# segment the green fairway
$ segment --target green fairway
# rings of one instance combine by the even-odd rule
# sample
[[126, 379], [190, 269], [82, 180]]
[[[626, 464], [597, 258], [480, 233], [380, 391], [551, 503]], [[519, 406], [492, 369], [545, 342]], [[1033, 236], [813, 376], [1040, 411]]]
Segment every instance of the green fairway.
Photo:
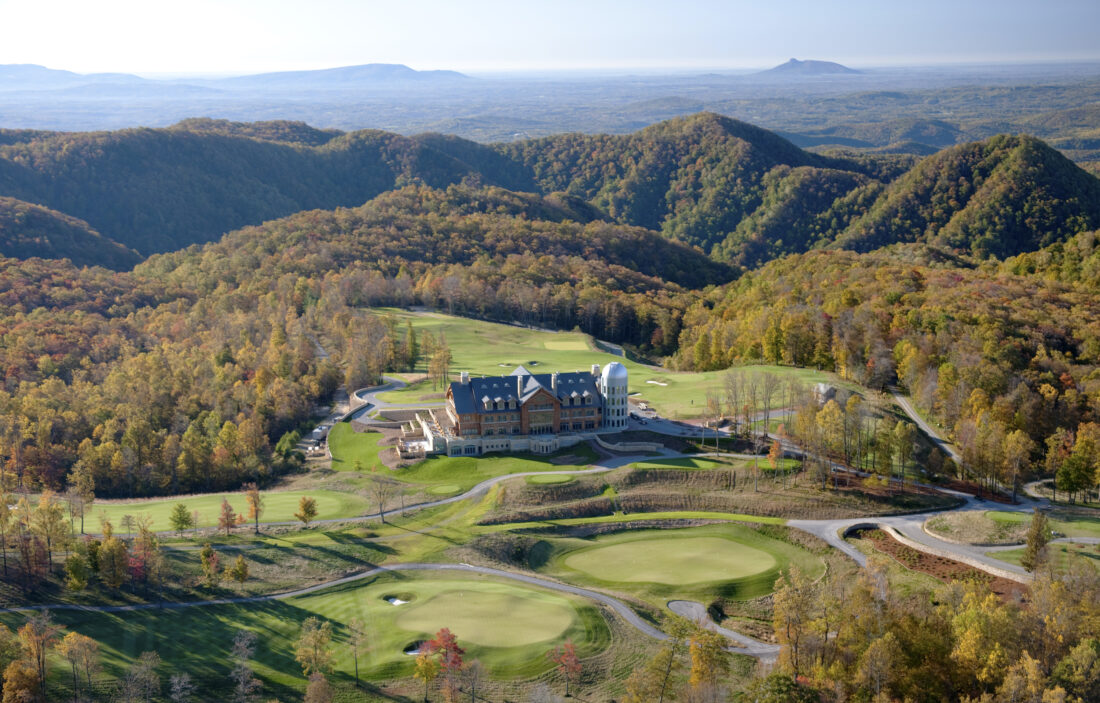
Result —
[[330, 430], [328, 438], [329, 448], [332, 455], [332, 469], [340, 471], [355, 470], [357, 463], [363, 471], [370, 471], [373, 467], [382, 466], [377, 454], [384, 448], [377, 444], [383, 437], [381, 433], [373, 432], [356, 433], [350, 423], [336, 423]]
[[576, 552], [565, 559], [565, 564], [601, 580], [620, 582], [650, 582], [673, 585], [680, 584], [692, 584], [750, 577], [774, 568], [777, 562], [769, 553], [727, 539], [716, 537], [689, 537], [667, 538], [658, 533], [646, 538], [636, 539]]
[[[550, 553], [541, 569], [567, 582], [613, 589], [661, 606], [670, 599], [678, 598], [708, 602], [717, 597], [741, 600], [756, 598], [772, 592], [776, 578], [793, 563], [814, 579], [825, 571], [820, 558], [801, 548], [743, 525], [729, 523], [677, 529], [641, 529], [602, 535], [592, 539], [546, 538]], [[630, 518], [616, 516], [619, 521]]]
[[[360, 674], [369, 679], [388, 679], [412, 675], [414, 658], [402, 653], [407, 646], [430, 637], [445, 626], [456, 634], [469, 659], [477, 658], [498, 678], [538, 676], [554, 666], [544, 653], [566, 639], [574, 641], [582, 657], [598, 653], [610, 645], [610, 632], [600, 613], [583, 599], [510, 582], [474, 575], [406, 572], [369, 579], [282, 601], [117, 613], [54, 611], [54, 618], [63, 625], [99, 641], [106, 673], [117, 676], [143, 651], [157, 651], [166, 662], [213, 687], [224, 688], [231, 666], [229, 653], [234, 635], [239, 629], [250, 629], [260, 636], [254, 661], [258, 675], [266, 679], [265, 696], [297, 701], [306, 680], [293, 654], [301, 623], [310, 615], [333, 622], [336, 676], [349, 680], [354, 665], [346, 644], [348, 621], [357, 616], [366, 623], [371, 647], [359, 660]], [[55, 676], [68, 676], [68, 666], [53, 654]], [[0, 617], [9, 626], [18, 627], [24, 617], [13, 614]], [[383, 599], [396, 593], [412, 602], [395, 606]]]
[[587, 445], [578, 445], [547, 456], [523, 454], [513, 455], [491, 455], [479, 457], [457, 457], [435, 456], [409, 467], [392, 472], [392, 477], [408, 483], [450, 487], [457, 486], [462, 490], [467, 490], [483, 480], [497, 476], [515, 473], [569, 470], [583, 468], [596, 459], [596, 453]]
[[[216, 526], [223, 499], [227, 499], [237, 513], [247, 513], [247, 503], [242, 492], [185, 496], [170, 499], [126, 502], [97, 502], [92, 505], [85, 519], [86, 531], [97, 531], [99, 527], [99, 517], [105, 513], [117, 532], [123, 532], [122, 520], [125, 515], [136, 517], [147, 515], [153, 519], [152, 529], [159, 531], [172, 530], [169, 520], [170, 512], [177, 503], [185, 504], [189, 512], [199, 511], [199, 527]], [[301, 496], [310, 496], [316, 499], [318, 512], [317, 519], [331, 519], [353, 517], [367, 512], [370, 506], [367, 499], [354, 494], [323, 490], [309, 491], [263, 491], [264, 507], [261, 522], [294, 521]]]
[[[476, 375], [503, 375], [522, 364], [533, 373], [557, 371], [588, 370], [593, 363], [603, 365], [616, 360], [626, 366], [630, 375], [629, 389], [639, 399], [643, 399], [667, 417], [699, 417], [704, 413], [707, 391], [723, 392], [726, 370], [701, 373], [676, 372], [644, 365], [596, 349], [588, 336], [577, 332], [552, 332], [444, 315], [436, 313], [422, 314], [386, 307], [377, 312], [395, 319], [401, 327], [410, 319], [418, 335], [429, 331], [435, 338], [444, 333], [453, 358], [452, 373], [468, 371]], [[767, 371], [783, 376], [794, 376], [808, 383], [827, 382], [837, 385], [851, 385], [830, 374], [814, 370], [779, 366], [743, 366], [744, 371]], [[428, 383], [420, 383], [403, 390], [384, 394], [383, 400], [396, 403], [418, 403], [423, 395], [434, 392]], [[417, 372], [427, 373], [426, 360]]]
[[[1060, 510], [1055, 510], [1048, 514], [1050, 529], [1068, 537], [1100, 537], [1100, 513], [1096, 516], [1081, 514]], [[989, 511], [985, 514], [994, 521], [1009, 523], [1029, 523], [1033, 513], [1027, 512]]]
[[438, 629], [440, 623], [445, 623], [462, 641], [486, 647], [516, 647], [550, 641], [561, 636], [576, 620], [576, 611], [563, 599], [519, 589], [503, 592], [485, 590], [478, 591], [466, 588], [442, 592], [428, 599], [404, 606], [395, 623], [401, 629], [415, 633], [431, 633]]

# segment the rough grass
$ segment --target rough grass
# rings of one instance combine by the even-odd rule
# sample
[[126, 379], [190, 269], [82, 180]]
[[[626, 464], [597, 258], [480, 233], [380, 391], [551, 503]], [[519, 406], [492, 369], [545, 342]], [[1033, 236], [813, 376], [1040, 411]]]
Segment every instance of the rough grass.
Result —
[[355, 470], [357, 462], [363, 471], [369, 471], [374, 467], [383, 465], [378, 456], [383, 447], [378, 444], [383, 438], [382, 433], [372, 432], [356, 433], [350, 423], [336, 423], [330, 430], [328, 438], [329, 449], [332, 455], [332, 469], [339, 471], [350, 471]]

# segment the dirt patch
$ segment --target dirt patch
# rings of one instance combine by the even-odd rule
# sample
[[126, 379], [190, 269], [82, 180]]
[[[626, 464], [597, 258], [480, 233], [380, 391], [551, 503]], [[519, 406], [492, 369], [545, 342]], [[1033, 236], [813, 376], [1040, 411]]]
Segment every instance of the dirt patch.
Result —
[[1013, 504], [1011, 498], [995, 492], [992, 493], [987, 490], [983, 490], [975, 483], [954, 478], [943, 478], [937, 482], [937, 486], [966, 493], [977, 496], [984, 499], [1003, 504]]
[[418, 400], [423, 401], [433, 401], [442, 400], [446, 398], [445, 393], [431, 393], [419, 396]]
[[853, 536], [868, 540], [876, 550], [890, 556], [907, 568], [930, 575], [946, 583], [961, 581], [974, 581], [985, 584], [1006, 603], [1023, 600], [1027, 592], [1026, 586], [1011, 580], [995, 576], [960, 562], [919, 551], [900, 543], [886, 532], [879, 529], [854, 531]]

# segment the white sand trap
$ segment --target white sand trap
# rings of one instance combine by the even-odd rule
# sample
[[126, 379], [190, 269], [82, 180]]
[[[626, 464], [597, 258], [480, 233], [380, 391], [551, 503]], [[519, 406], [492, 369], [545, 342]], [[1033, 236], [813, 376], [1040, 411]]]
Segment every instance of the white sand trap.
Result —
[[665, 386], [669, 385], [667, 383], [654, 380], [647, 380], [646, 383], [649, 384], [661, 386]]
[[384, 599], [392, 605], [397, 606], [403, 605], [409, 602], [409, 601], [402, 600], [396, 597], [391, 596]]

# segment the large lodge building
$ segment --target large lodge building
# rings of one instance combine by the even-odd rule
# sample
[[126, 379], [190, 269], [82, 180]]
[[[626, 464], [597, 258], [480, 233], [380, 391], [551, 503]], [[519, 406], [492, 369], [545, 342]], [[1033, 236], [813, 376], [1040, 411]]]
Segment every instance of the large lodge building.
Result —
[[446, 442], [448, 455], [475, 455], [495, 451], [523, 451], [548, 452], [570, 445], [599, 430], [620, 430], [626, 428], [628, 415], [627, 394], [628, 377], [626, 367], [613, 361], [601, 370], [598, 365], [593, 365], [590, 372], [575, 372], [535, 374], [520, 366], [507, 376], [472, 378], [464, 371], [460, 381], [451, 383], [446, 394], [446, 413], [451, 425]]

